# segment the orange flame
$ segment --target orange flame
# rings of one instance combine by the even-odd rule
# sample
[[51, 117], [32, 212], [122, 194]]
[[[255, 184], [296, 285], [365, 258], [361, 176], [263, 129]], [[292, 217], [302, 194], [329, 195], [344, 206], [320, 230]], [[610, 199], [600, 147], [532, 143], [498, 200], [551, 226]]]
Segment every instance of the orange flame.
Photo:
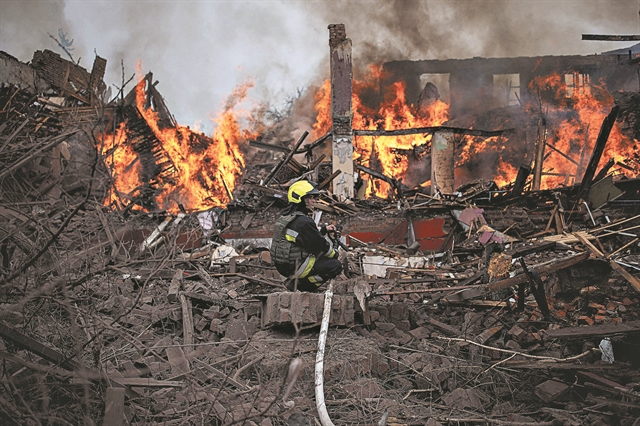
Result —
[[[553, 94], [553, 100], [547, 100], [543, 104], [543, 110], [546, 120], [546, 145], [541, 190], [564, 185], [578, 183], [581, 179], [594, 148], [598, 133], [603, 121], [614, 105], [614, 100], [603, 82], [591, 83], [586, 75], [568, 74], [564, 78], [556, 72], [548, 76], [535, 78], [530, 84], [531, 91], [541, 93], [545, 92]], [[598, 169], [611, 159], [628, 164], [635, 156], [637, 149], [633, 139], [624, 135], [616, 125], [612, 130], [603, 154], [598, 165]], [[496, 182], [512, 182], [515, 177], [515, 170], [506, 170], [496, 176]], [[539, 106], [527, 106], [530, 110], [535, 109], [539, 114]], [[635, 168], [636, 174], [638, 165], [629, 164]]]
[[[105, 199], [105, 204], [121, 208], [131, 203], [145, 185], [153, 186], [152, 200], [158, 208], [174, 213], [179, 212], [179, 204], [189, 211], [199, 211], [223, 205], [227, 203], [245, 164], [240, 145], [247, 137], [256, 137], [247, 130], [242, 130], [234, 107], [246, 97], [247, 84], [235, 90], [233, 98], [235, 102], [230, 103], [216, 120], [217, 127], [211, 138], [195, 132], [185, 126], [163, 127], [160, 123], [158, 113], [151, 108], [145, 108], [146, 98], [145, 89], [146, 80], [139, 77], [139, 82], [135, 88], [137, 109], [163, 148], [160, 161], [156, 152], [156, 163], [162, 162], [163, 173], [144, 178], [142, 161], [130, 137], [131, 133], [128, 122], [121, 123], [114, 135], [106, 135], [103, 139], [102, 151], [112, 175], [113, 183], [112, 193]], [[141, 210], [142, 206], [134, 205], [132, 209]]]
[[[390, 130], [437, 126], [449, 119], [449, 105], [438, 99], [420, 111], [407, 103], [404, 83], [397, 82], [386, 88], [384, 100], [377, 109], [368, 108], [362, 100], [367, 94], [380, 92], [381, 67], [371, 66], [367, 75], [361, 80], [353, 80], [352, 112], [353, 111], [352, 125], [354, 129], [363, 130], [385, 129]], [[354, 139], [354, 160], [367, 167], [378, 169], [387, 176], [399, 179], [405, 176], [409, 167], [407, 156], [396, 155], [394, 151], [409, 149], [429, 143], [432, 135], [417, 134], [400, 136], [361, 136]], [[330, 84], [328, 79], [315, 94], [317, 116], [314, 128], [318, 134], [324, 134], [331, 129]], [[378, 180], [370, 180], [367, 189], [367, 196], [373, 195], [385, 198], [391, 189], [386, 182]], [[426, 176], [421, 181], [429, 180], [430, 176]]]

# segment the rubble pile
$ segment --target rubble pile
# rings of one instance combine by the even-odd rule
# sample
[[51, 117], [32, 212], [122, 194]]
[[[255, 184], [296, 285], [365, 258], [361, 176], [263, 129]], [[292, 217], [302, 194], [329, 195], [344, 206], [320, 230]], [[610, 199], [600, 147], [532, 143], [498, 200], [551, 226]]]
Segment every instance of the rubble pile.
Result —
[[[334, 424], [444, 425], [448, 424], [639, 425], [640, 411], [640, 292], [638, 242], [640, 181], [596, 174], [588, 187], [564, 186], [548, 190], [525, 190], [528, 172], [504, 190], [491, 181], [477, 180], [456, 188], [455, 193], [432, 194], [423, 188], [408, 188], [374, 170], [359, 168], [374, 179], [384, 179], [398, 189], [388, 198], [342, 199], [330, 192], [334, 176], [325, 154], [331, 134], [301, 146], [306, 134], [288, 148], [254, 140], [244, 173], [233, 188], [222, 178], [226, 203], [204, 210], [167, 212], [153, 199], [175, 172], [164, 150], [129, 95], [122, 93], [108, 104], [101, 81], [105, 63], [97, 60], [91, 73], [57, 60], [48, 53], [38, 53], [33, 61], [35, 80], [8, 78], [0, 92], [0, 355], [2, 359], [0, 416], [3, 424], [194, 424], [303, 425], [318, 422], [314, 378], [319, 326], [323, 316], [324, 293], [289, 292], [271, 261], [268, 248], [274, 221], [286, 203], [286, 187], [303, 176], [318, 182], [324, 192], [318, 204], [318, 222], [341, 225], [343, 274], [331, 283], [334, 294], [322, 373], [326, 408]], [[137, 160], [154, 173], [143, 191], [120, 194], [118, 209], [108, 200], [113, 182], [101, 143], [125, 119], [138, 123]], [[165, 127], [176, 126], [157, 91], [148, 95]], [[22, 71], [30, 67], [2, 54], [5, 67]], [[190, 143], [206, 146], [205, 136], [194, 136]], [[627, 118], [636, 113], [627, 107], [620, 116]], [[61, 65], [75, 71], [52, 72]]]

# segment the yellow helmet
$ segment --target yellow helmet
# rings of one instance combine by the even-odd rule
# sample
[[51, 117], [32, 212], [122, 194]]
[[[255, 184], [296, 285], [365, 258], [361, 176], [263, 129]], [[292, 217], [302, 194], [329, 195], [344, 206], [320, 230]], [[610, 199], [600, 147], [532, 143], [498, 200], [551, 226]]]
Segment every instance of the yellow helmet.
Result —
[[320, 194], [315, 185], [305, 180], [301, 180], [292, 184], [289, 188], [288, 193], [288, 202], [299, 204], [304, 196], [311, 195]]

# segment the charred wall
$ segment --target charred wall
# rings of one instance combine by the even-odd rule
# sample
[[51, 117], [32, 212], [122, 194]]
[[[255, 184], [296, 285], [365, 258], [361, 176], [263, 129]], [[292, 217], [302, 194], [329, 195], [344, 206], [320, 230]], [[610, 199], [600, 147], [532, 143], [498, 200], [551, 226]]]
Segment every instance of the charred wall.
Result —
[[449, 85], [451, 116], [455, 117], [469, 113], [475, 113], [492, 108], [503, 106], [493, 95], [494, 85], [494, 75], [507, 74], [519, 74], [519, 96], [524, 103], [538, 95], [530, 92], [529, 83], [536, 77], [549, 75], [555, 72], [562, 74], [580, 73], [588, 75], [592, 82], [603, 81], [611, 92], [620, 90], [627, 91], [638, 91], [638, 81], [637, 66], [625, 55], [602, 55], [576, 56], [556, 56], [501, 58], [483, 58], [409, 61], [391, 61], [383, 65], [383, 78], [380, 83], [383, 88], [399, 80], [406, 84], [407, 103], [416, 104], [424, 83], [420, 78], [425, 74], [449, 74]]

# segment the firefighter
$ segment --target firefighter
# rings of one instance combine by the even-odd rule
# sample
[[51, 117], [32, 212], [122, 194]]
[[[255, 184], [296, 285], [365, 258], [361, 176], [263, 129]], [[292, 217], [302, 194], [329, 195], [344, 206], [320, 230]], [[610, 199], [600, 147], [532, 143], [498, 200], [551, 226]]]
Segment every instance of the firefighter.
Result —
[[292, 289], [297, 279], [297, 289], [303, 291], [317, 291], [324, 283], [340, 274], [343, 268], [338, 258], [338, 251], [327, 234], [336, 233], [335, 225], [323, 226], [320, 231], [316, 224], [309, 215], [314, 209], [317, 198], [320, 193], [315, 185], [303, 179], [291, 185], [288, 191], [288, 200], [289, 204], [275, 224], [273, 237], [270, 251], [272, 259], [279, 273], [288, 278], [290, 284], [288, 288]]

